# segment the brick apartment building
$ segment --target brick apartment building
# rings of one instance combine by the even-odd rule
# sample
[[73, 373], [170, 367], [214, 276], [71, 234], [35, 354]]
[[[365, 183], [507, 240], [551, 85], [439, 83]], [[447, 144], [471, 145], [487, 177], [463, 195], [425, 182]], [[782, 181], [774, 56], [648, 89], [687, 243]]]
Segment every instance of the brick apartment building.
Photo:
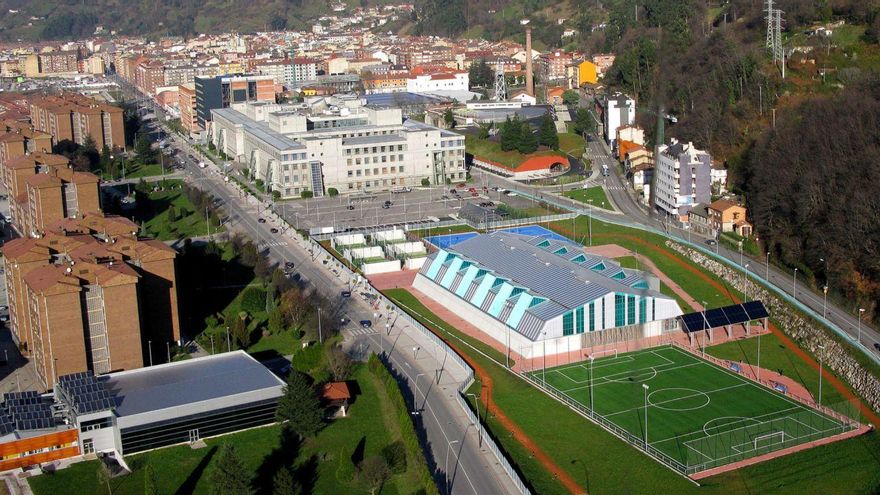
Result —
[[26, 154], [36, 152], [51, 152], [52, 144], [50, 135], [39, 131], [35, 131], [31, 125], [19, 121], [11, 120], [2, 120], [0, 123], [0, 181], [5, 183], [5, 179], [2, 174], [4, 169], [3, 165], [8, 161]]
[[10, 160], [3, 164], [3, 177], [10, 199], [10, 211], [13, 223], [17, 230], [24, 235], [37, 235], [59, 220], [80, 216], [86, 213], [93, 213], [101, 211], [98, 184], [99, 178], [91, 173], [74, 171], [70, 166], [67, 157], [46, 153], [36, 152]]
[[200, 130], [197, 113], [196, 102], [196, 95], [194, 83], [189, 83], [178, 86], [178, 103], [180, 111], [180, 119], [182, 127], [190, 133], [195, 133]]
[[50, 134], [55, 144], [66, 139], [82, 145], [86, 140], [87, 136], [91, 136], [99, 150], [105, 145], [112, 149], [123, 149], [125, 144], [123, 109], [99, 102], [78, 94], [66, 93], [58, 96], [45, 96], [33, 98], [30, 103], [31, 122], [35, 130]]
[[3, 246], [2, 253], [7, 258], [5, 280], [9, 301], [11, 329], [15, 340], [33, 360], [42, 385], [52, 389], [56, 376], [89, 370], [97, 374], [143, 367], [149, 361], [147, 341], [152, 341], [155, 361], [162, 361], [164, 344], [180, 340], [179, 316], [177, 311], [175, 265], [176, 252], [161, 241], [137, 239], [137, 224], [120, 217], [106, 217], [99, 213], [59, 221], [48, 227], [40, 237], [14, 239]]

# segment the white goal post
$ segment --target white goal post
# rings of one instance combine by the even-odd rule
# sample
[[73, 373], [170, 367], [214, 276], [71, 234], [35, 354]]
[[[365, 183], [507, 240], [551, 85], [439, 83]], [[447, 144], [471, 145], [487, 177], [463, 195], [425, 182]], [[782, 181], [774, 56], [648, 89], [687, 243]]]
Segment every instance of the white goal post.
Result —
[[597, 359], [604, 356], [609, 354], [613, 354], [613, 357], [616, 358], [618, 357], [618, 349], [614, 348], [615, 349], [610, 349], [595, 351], [588, 355], [589, 358]]
[[766, 434], [755, 437], [753, 446], [754, 450], [758, 450], [760, 441], [771, 439], [777, 437], [781, 438], [777, 443], [772, 441], [762, 446], [771, 446], [775, 444], [785, 442], [785, 431], [778, 431], [770, 433]]

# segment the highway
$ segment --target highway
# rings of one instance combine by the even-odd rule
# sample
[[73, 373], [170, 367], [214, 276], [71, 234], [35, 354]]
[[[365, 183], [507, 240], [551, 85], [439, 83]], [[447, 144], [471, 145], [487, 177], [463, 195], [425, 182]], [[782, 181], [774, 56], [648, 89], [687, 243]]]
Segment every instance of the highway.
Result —
[[[235, 186], [225, 182], [215, 165], [202, 170], [195, 162], [187, 159], [185, 167], [187, 180], [220, 199], [229, 219], [229, 228], [243, 231], [260, 247], [271, 260], [280, 263], [293, 262], [303, 284], [312, 286], [334, 304], [334, 313], [327, 316], [329, 325], [345, 319], [346, 323], [341, 329], [346, 339], [346, 347], [355, 351], [368, 349], [375, 352], [385, 350], [396, 374], [405, 378], [405, 391], [414, 410], [415, 423], [426, 447], [426, 456], [442, 493], [475, 495], [493, 493], [516, 493], [514, 486], [491, 452], [480, 447], [476, 426], [469, 421], [456, 400], [457, 389], [466, 376], [466, 371], [449, 360], [418, 332], [404, 323], [385, 317], [390, 326], [387, 334], [383, 331], [367, 332], [353, 321], [370, 320], [381, 330], [383, 323], [355, 287], [351, 298], [342, 297], [341, 292], [352, 287], [355, 282], [335, 267], [335, 262], [324, 264], [322, 259], [316, 259], [318, 251], [294, 232], [273, 234], [268, 230], [274, 226], [281, 229], [285, 227], [277, 216], [250, 196], [242, 194]], [[173, 146], [185, 151], [187, 155], [201, 156], [186, 141], [169, 132]], [[256, 221], [261, 216], [267, 219], [266, 224]], [[444, 490], [447, 480], [448, 474], [449, 490]]]

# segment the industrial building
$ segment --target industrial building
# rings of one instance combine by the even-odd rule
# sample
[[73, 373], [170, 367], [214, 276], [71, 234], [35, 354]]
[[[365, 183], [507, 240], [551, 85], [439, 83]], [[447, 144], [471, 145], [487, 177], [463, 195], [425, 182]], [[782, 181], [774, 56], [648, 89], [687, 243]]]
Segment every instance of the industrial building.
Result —
[[284, 383], [243, 350], [96, 377], [90, 371], [59, 376], [53, 393], [41, 395], [35, 392], [6, 393], [0, 407], [0, 472], [62, 459], [89, 458], [98, 453], [107, 453], [118, 459], [125, 455], [182, 443], [191, 443], [206, 438], [274, 423], [278, 400], [282, 396]]
[[671, 329], [673, 319], [682, 314], [677, 302], [659, 291], [659, 279], [648, 273], [622, 267], [611, 259], [586, 253], [580, 246], [566, 240], [497, 231], [489, 234], [478, 235], [430, 255], [414, 280], [413, 287], [468, 321], [509, 349], [526, 357], [563, 352], [560, 343], [567, 340], [578, 342], [583, 334], [603, 333], [615, 330], [629, 338], [653, 337]]
[[403, 121], [401, 108], [365, 105], [362, 99], [355, 97], [311, 97], [301, 104], [269, 104], [262, 102], [251, 102], [231, 108], [213, 110], [209, 139], [222, 152], [247, 168], [252, 178], [262, 180], [270, 190], [279, 192], [283, 198], [300, 197], [303, 191], [310, 191], [316, 196], [321, 196], [331, 187], [342, 193], [386, 190], [394, 187], [418, 185], [426, 178], [433, 184], [466, 180], [464, 136], [411, 120]]

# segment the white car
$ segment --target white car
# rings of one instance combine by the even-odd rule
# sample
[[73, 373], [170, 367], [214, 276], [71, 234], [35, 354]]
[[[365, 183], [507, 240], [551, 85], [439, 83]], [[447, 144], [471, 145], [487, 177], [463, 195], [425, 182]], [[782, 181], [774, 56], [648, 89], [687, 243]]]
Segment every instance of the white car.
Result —
[[207, 163], [202, 161], [200, 162], [199, 162], [198, 166], [203, 169], [207, 168]]

